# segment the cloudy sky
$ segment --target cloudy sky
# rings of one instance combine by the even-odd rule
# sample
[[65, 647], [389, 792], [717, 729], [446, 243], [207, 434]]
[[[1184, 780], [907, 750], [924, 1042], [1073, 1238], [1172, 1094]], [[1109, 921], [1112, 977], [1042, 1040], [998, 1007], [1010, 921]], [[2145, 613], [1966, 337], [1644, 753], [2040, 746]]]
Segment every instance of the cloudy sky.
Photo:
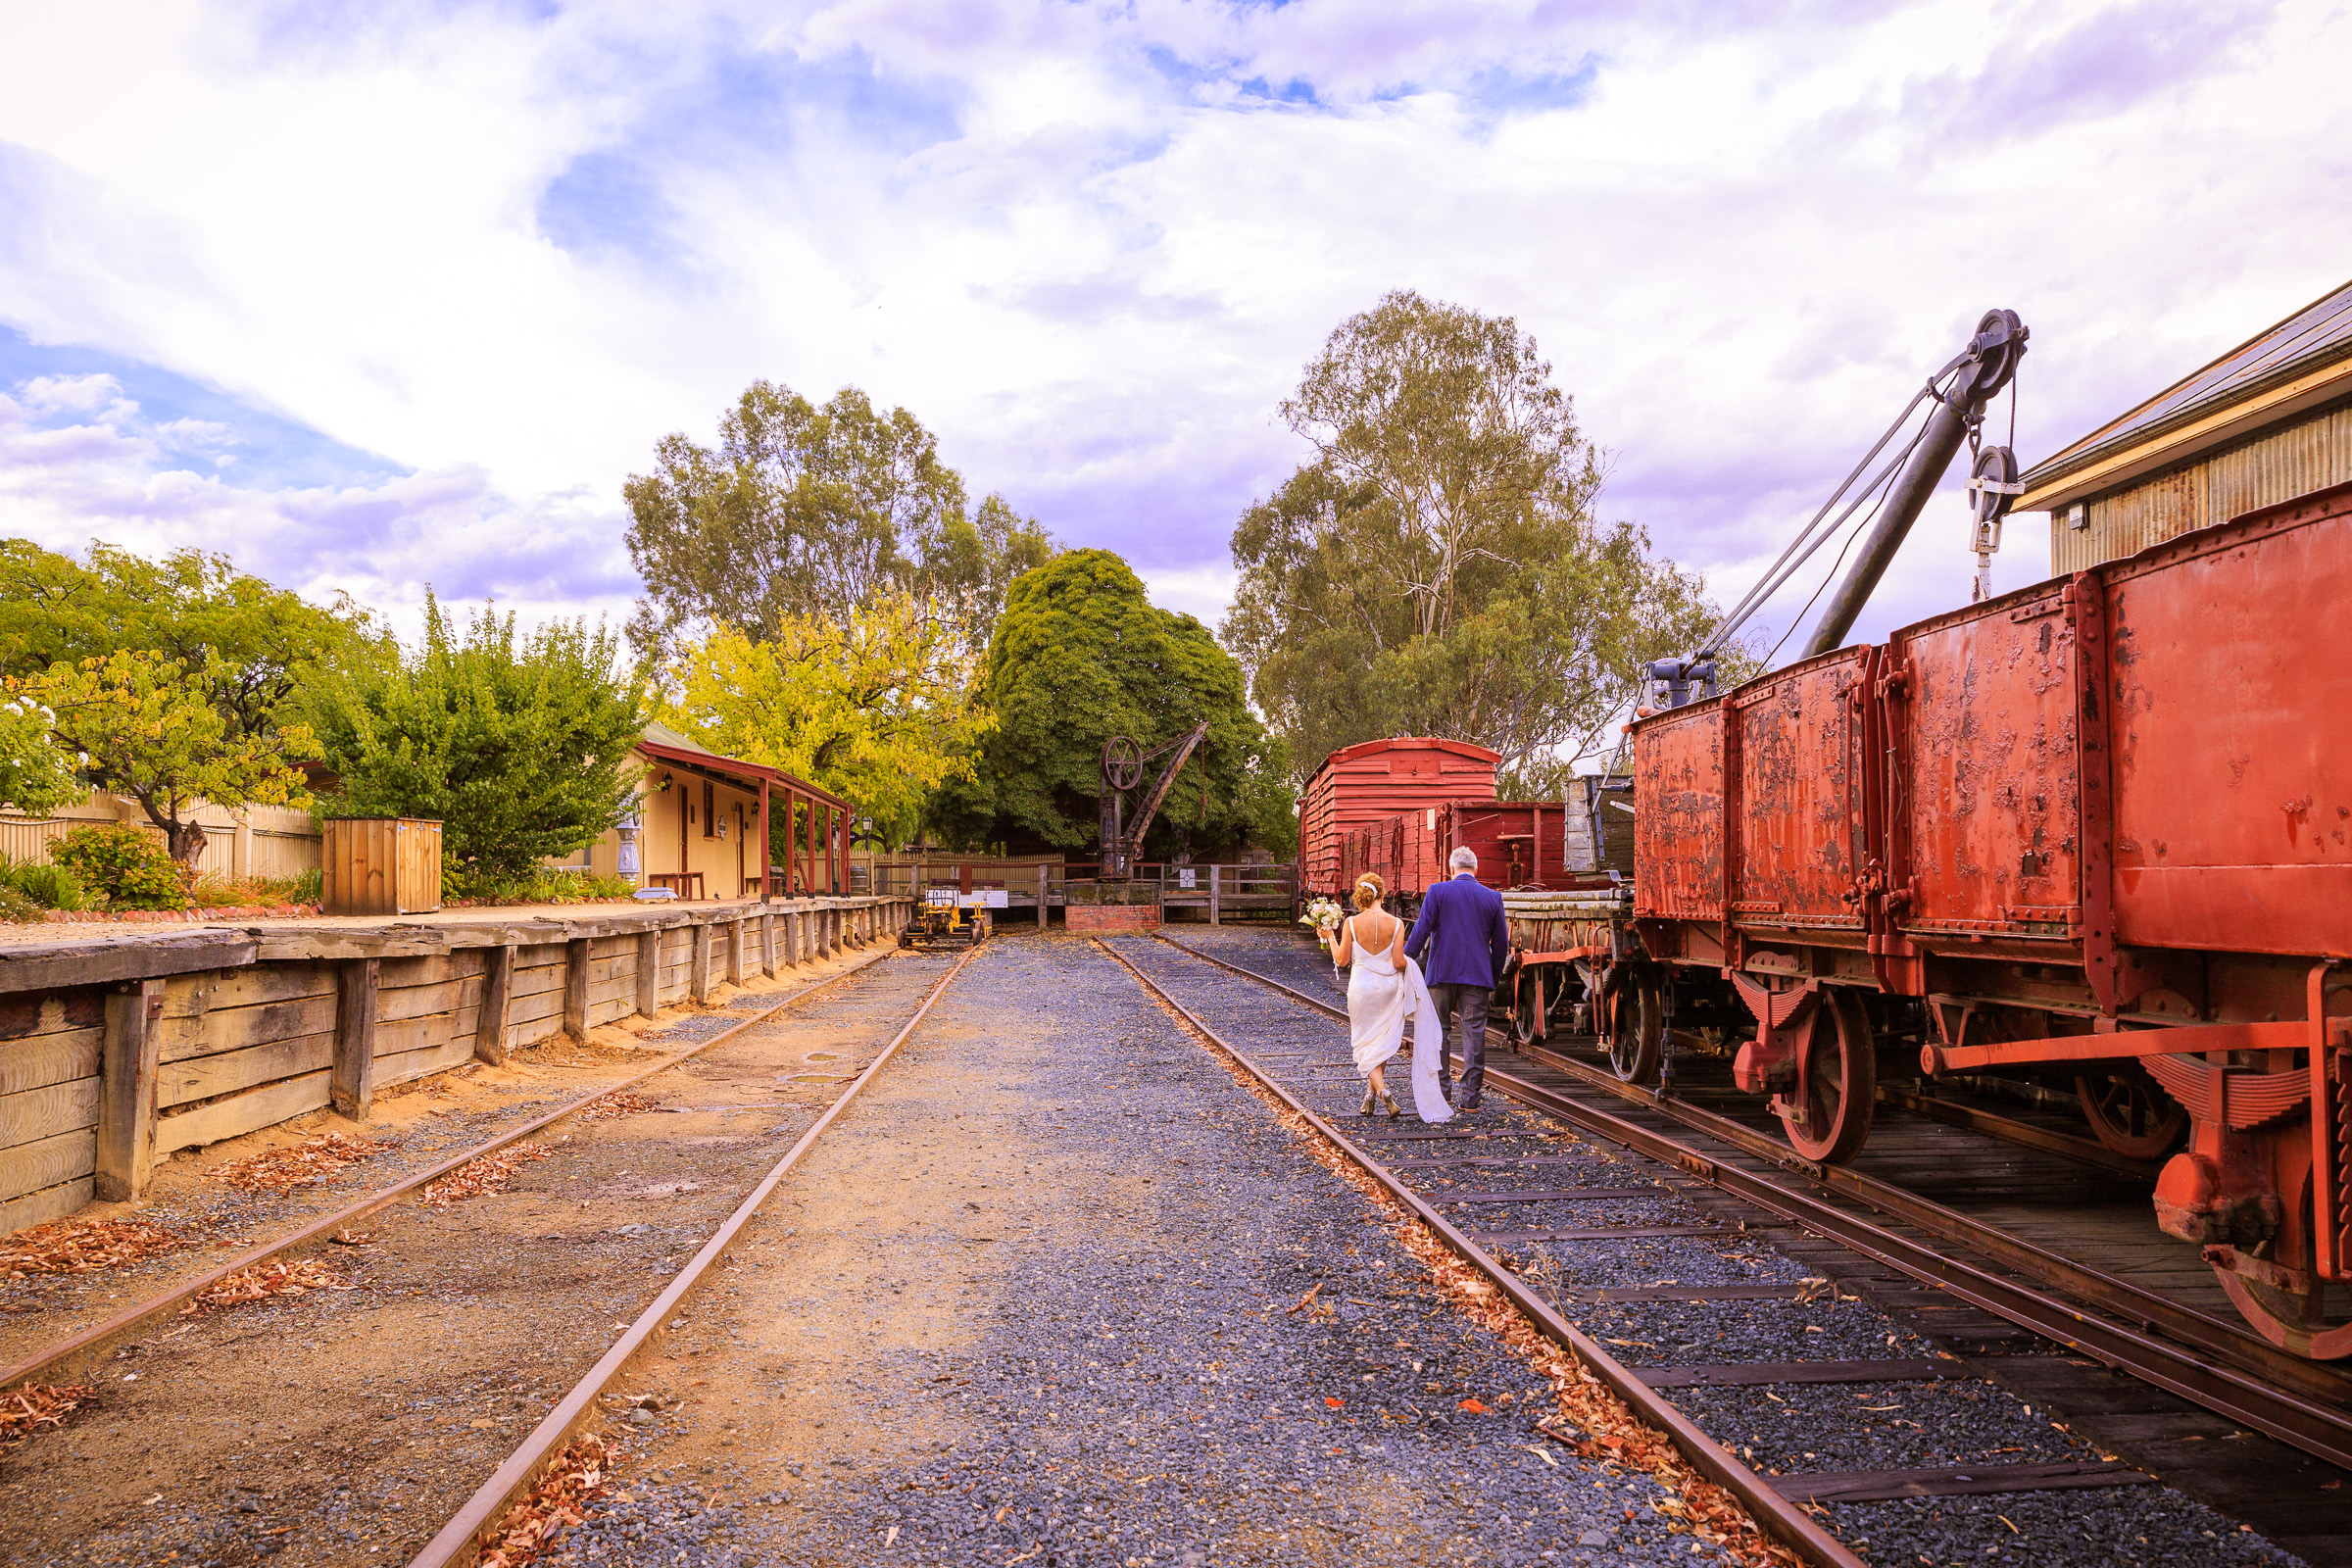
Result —
[[[2352, 15], [2340, 4], [1542, 3], [1220, 4], [854, 0], [839, 4], [4, 3], [0, 54], [0, 531], [56, 545], [204, 546], [315, 595], [344, 588], [409, 621], [425, 588], [546, 613], [623, 612], [634, 596], [618, 485], [672, 429], [710, 440], [720, 409], [755, 376], [822, 396], [853, 381], [936, 430], [947, 460], [1069, 541], [1123, 551], [1165, 603], [1216, 618], [1229, 588], [1232, 520], [1302, 459], [1274, 409], [1331, 328], [1397, 286], [1515, 318], [1536, 336], [1613, 468], [1603, 502], [1732, 599], [1987, 306], [2016, 308], [2031, 325], [2016, 442], [2030, 463], [2352, 274]], [[1863, 632], [1964, 600], [1969, 566], [1958, 499], [1932, 507]], [[1996, 579], [2014, 587], [2046, 570], [2046, 529], [2014, 525]]]

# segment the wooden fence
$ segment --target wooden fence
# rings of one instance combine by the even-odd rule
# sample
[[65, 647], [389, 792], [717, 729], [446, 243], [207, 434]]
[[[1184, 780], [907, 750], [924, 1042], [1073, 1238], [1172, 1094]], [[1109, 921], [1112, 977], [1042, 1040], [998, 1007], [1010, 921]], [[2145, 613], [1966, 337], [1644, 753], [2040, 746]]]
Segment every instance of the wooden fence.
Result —
[[[195, 815], [206, 831], [207, 845], [197, 863], [199, 870], [233, 877], [293, 878], [321, 865], [319, 829], [307, 811], [275, 807], [255, 807], [240, 816], [219, 808], [200, 806]], [[0, 856], [19, 862], [47, 863], [51, 845], [77, 827], [95, 822], [125, 823], [162, 845], [163, 834], [134, 809], [126, 816], [112, 796], [101, 793], [46, 818], [0, 811]]]
[[861, 864], [873, 888], [884, 895], [917, 897], [925, 888], [953, 886], [962, 891], [1001, 890], [1005, 894], [1004, 920], [1020, 911], [1044, 926], [1050, 909], [1070, 906], [1154, 906], [1164, 912], [1183, 910], [1216, 924], [1233, 915], [1289, 918], [1296, 902], [1297, 873], [1291, 864], [1180, 865], [1141, 861], [1128, 881], [1103, 882], [1093, 877], [1098, 865], [1038, 858], [1008, 859], [941, 855], [935, 858], [906, 857]]
[[892, 939], [911, 910], [907, 900], [863, 898], [635, 909], [502, 923], [493, 920], [222, 928], [0, 948], [0, 1232], [69, 1213], [92, 1200], [139, 1197], [159, 1156], [275, 1124], [328, 1105], [364, 1120], [375, 1091], [478, 1059], [500, 1064], [511, 1050], [562, 1033], [583, 1039], [591, 1028], [683, 1000], [706, 1001], [713, 984], [781, 971], [849, 945]]

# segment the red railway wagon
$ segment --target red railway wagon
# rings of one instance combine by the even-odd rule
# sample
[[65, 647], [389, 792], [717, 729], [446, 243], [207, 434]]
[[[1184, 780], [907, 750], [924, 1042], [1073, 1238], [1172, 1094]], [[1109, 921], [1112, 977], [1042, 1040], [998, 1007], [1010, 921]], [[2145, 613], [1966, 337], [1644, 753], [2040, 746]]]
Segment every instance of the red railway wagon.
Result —
[[1496, 889], [1556, 889], [1582, 885], [1590, 876], [1571, 867], [1589, 841], [1582, 808], [1559, 803], [1487, 801], [1453, 802], [1404, 812], [1353, 828], [1343, 835], [1338, 881], [1348, 889], [1367, 870], [1379, 875], [1395, 896], [1409, 908], [1429, 886], [1447, 877], [1452, 850], [1466, 846], [1479, 856], [1478, 880]]
[[1618, 1058], [1646, 1071], [1669, 1017], [1736, 1020], [1735, 1081], [1771, 1101], [1796, 1150], [1824, 1162], [1850, 1158], [1867, 1137], [1881, 1050], [1916, 1051], [1926, 1073], [2014, 1070], [2079, 1075], [2095, 1129], [2128, 1152], [2162, 1153], [2164, 1138], [2116, 1108], [2136, 1099], [2189, 1124], [2188, 1146], [2164, 1164], [2153, 1199], [2160, 1228], [2197, 1246], [2243, 1315], [2276, 1344], [2316, 1358], [2352, 1354], [2352, 1320], [2327, 1287], [2352, 1279], [2352, 645], [2326, 630], [2352, 595], [2352, 486], [2341, 486], [2184, 535], [2138, 555], [1988, 601], [1761, 676], [1724, 697], [1635, 723], [1637, 871], [1627, 974], [1642, 1050]]
[[[1492, 802], [1495, 799], [1494, 776], [1500, 754], [1468, 742], [1427, 737], [1401, 737], [1361, 743], [1333, 752], [1315, 770], [1300, 801], [1300, 883], [1303, 896], [1344, 899], [1365, 865], [1347, 870], [1347, 837], [1354, 830], [1413, 812], [1423, 812], [1459, 802]], [[1360, 852], [1370, 856], [1381, 849], [1367, 838]], [[1398, 844], [1393, 851], [1400, 858], [1406, 851]]]

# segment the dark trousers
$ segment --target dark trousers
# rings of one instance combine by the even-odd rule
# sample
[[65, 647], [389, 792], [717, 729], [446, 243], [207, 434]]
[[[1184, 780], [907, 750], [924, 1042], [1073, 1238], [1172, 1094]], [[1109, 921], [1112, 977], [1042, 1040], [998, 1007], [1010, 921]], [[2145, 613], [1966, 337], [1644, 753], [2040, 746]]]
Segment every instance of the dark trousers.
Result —
[[1460, 1091], [1457, 1098], [1451, 1090], [1450, 1056], [1441, 1056], [1440, 1077], [1448, 1087], [1448, 1097], [1458, 1105], [1476, 1105], [1483, 1092], [1486, 1028], [1493, 987], [1473, 984], [1433, 984], [1428, 988], [1440, 1019], [1451, 1037], [1453, 1052], [1460, 1059]]

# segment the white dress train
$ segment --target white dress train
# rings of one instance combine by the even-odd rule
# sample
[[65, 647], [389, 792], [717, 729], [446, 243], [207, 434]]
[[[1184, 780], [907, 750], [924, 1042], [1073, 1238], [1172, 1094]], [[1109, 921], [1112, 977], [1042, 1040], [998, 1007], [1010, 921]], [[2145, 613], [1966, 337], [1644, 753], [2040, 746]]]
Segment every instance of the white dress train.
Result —
[[1352, 1054], [1359, 1074], [1393, 1057], [1400, 1048], [1408, 1011], [1413, 1022], [1415, 1043], [1410, 1077], [1415, 1112], [1427, 1123], [1447, 1122], [1453, 1115], [1442, 1089], [1438, 1054], [1444, 1048], [1444, 1027], [1416, 961], [1405, 956], [1401, 972], [1391, 964], [1387, 948], [1371, 952], [1359, 942], [1354, 945], [1348, 989]]

